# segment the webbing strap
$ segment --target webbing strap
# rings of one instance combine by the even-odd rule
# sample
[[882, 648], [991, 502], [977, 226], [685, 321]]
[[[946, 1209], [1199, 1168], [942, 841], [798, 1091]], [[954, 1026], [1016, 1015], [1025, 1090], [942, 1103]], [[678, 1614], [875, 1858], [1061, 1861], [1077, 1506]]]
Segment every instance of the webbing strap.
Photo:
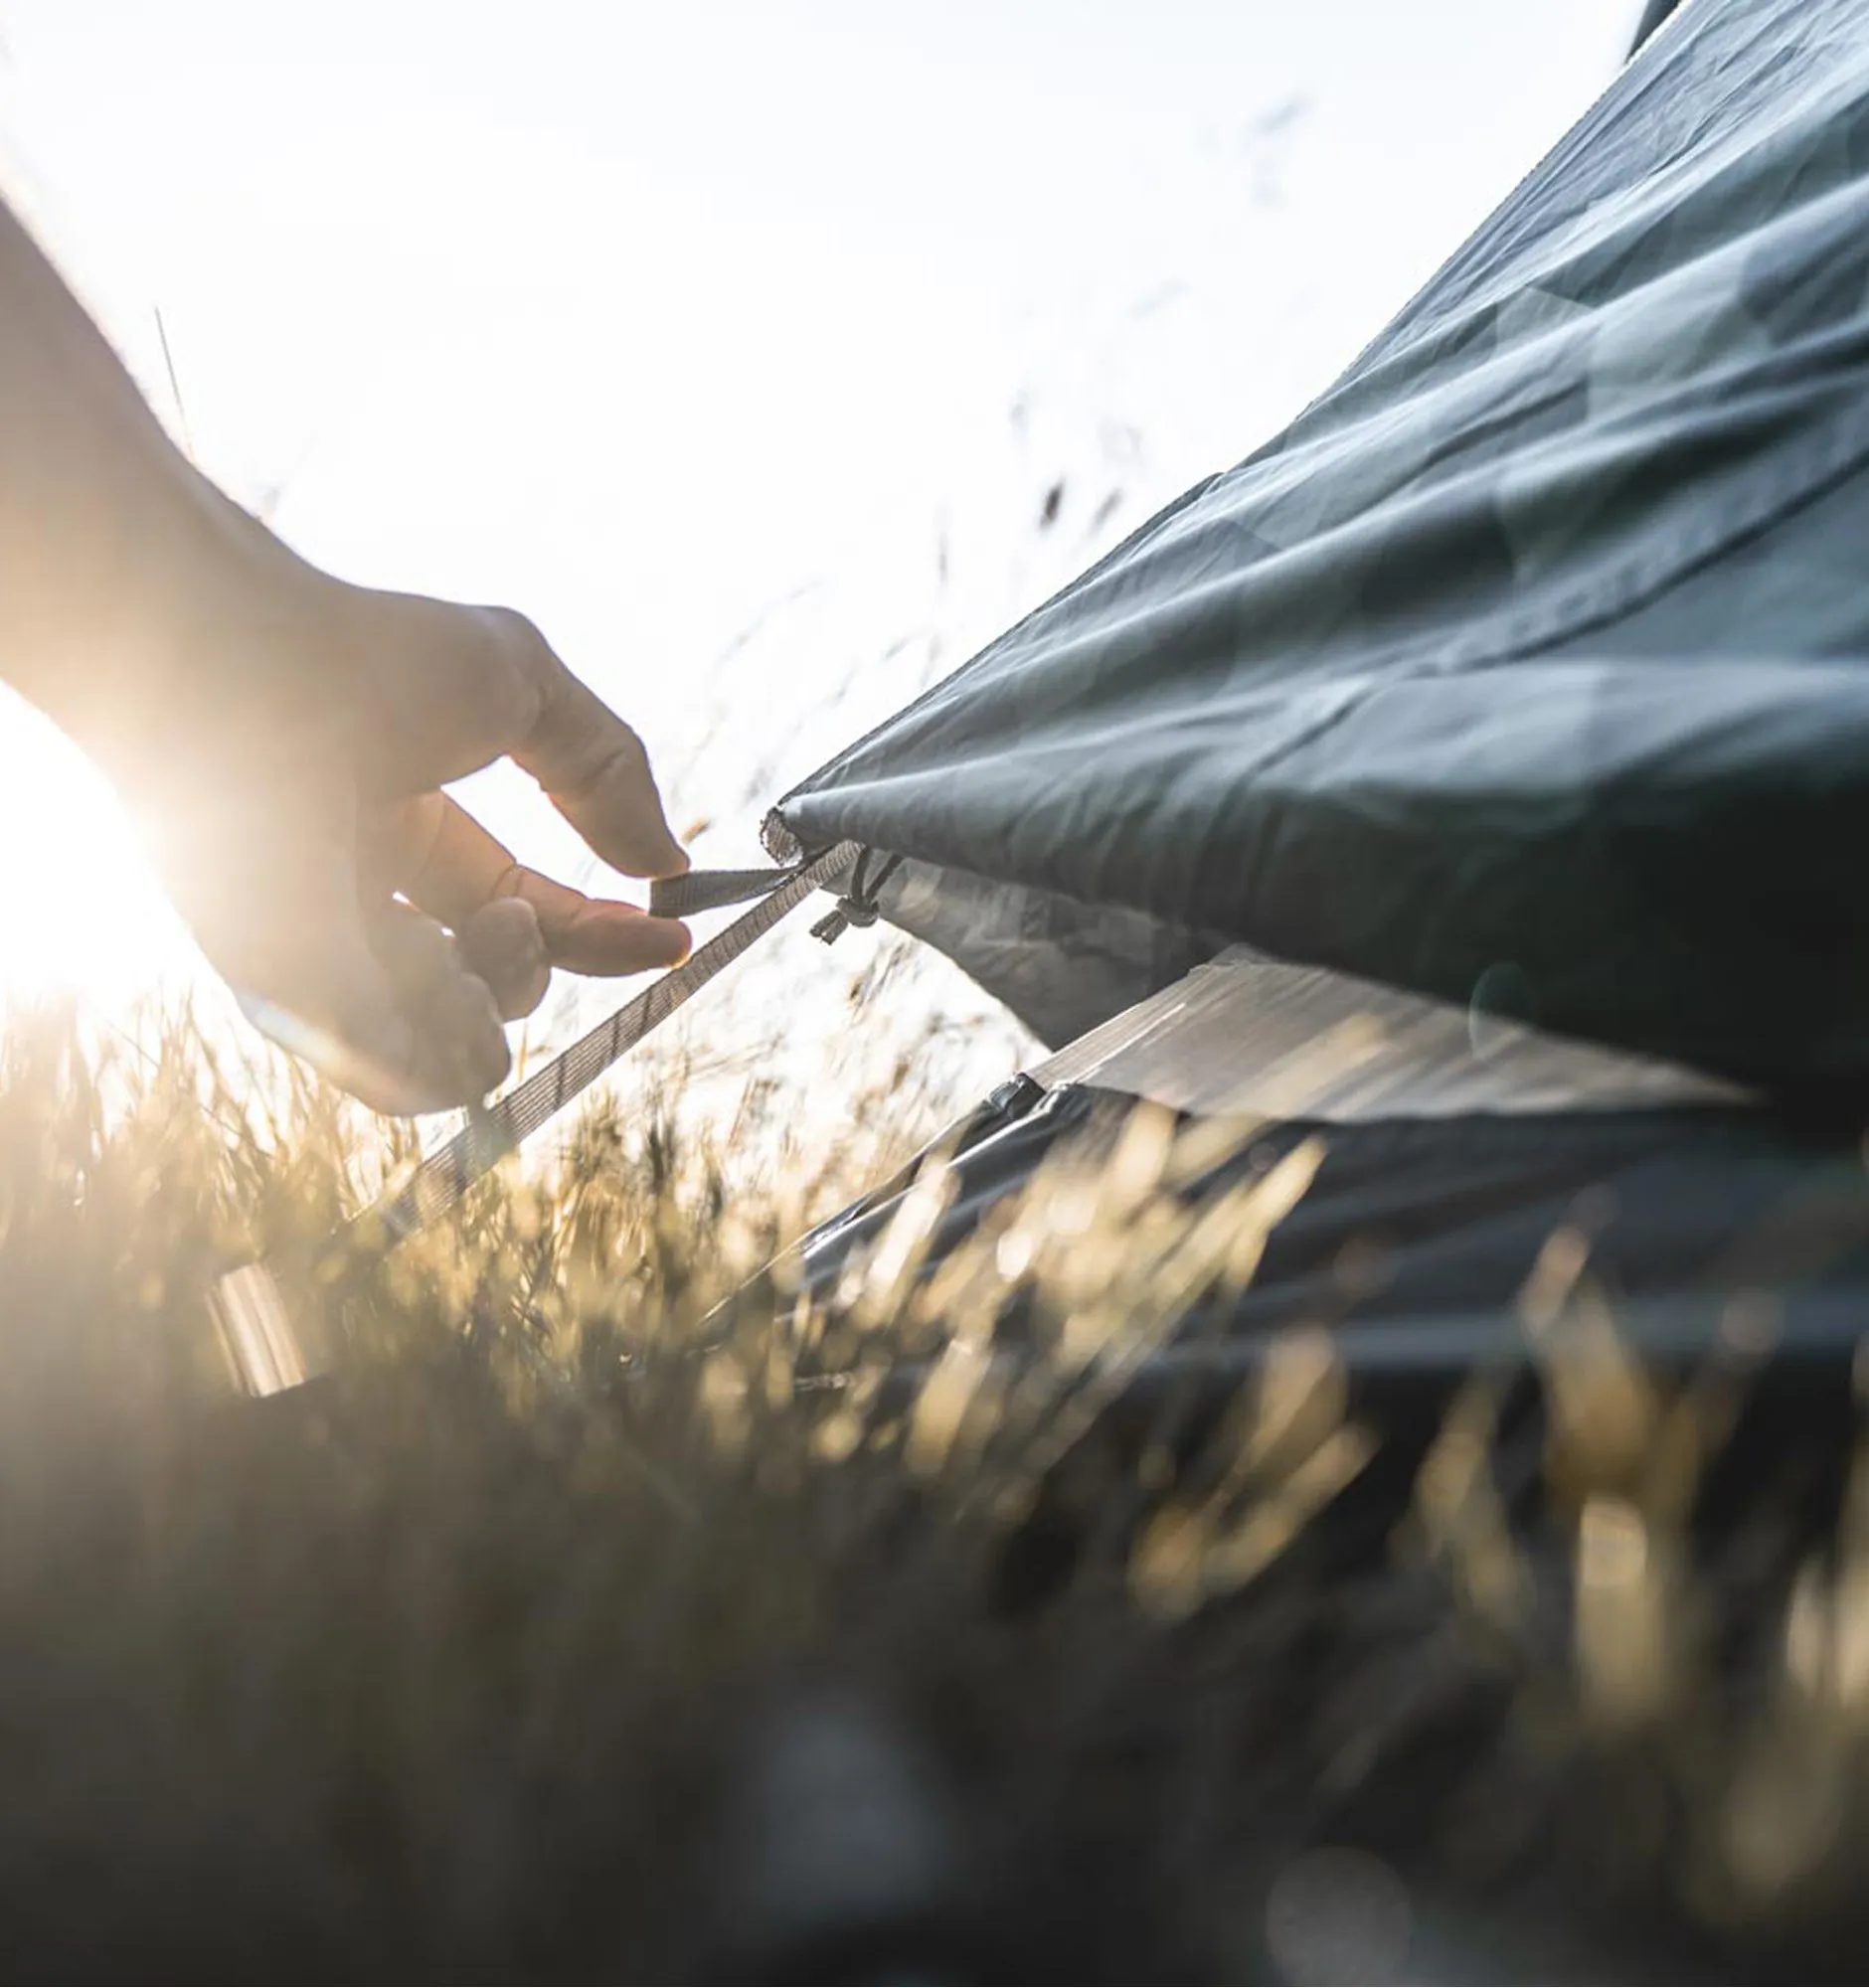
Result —
[[[783, 873], [757, 905], [506, 1095], [473, 1114], [463, 1130], [422, 1162], [411, 1179], [349, 1224], [319, 1253], [340, 1280], [362, 1259], [394, 1247], [456, 1205], [473, 1185], [806, 899], [853, 867], [859, 847], [845, 842]], [[221, 1275], [209, 1295], [230, 1382], [237, 1393], [261, 1398], [295, 1387], [325, 1371], [332, 1354], [318, 1319], [294, 1320], [273, 1272], [262, 1262], [248, 1262]], [[329, 1282], [314, 1268], [314, 1283]]]
[[694, 871], [675, 878], [652, 883], [648, 910], [653, 916], [685, 917], [766, 897], [796, 876], [802, 866], [795, 865], [781, 869], [766, 868], [741, 871]]
[[[692, 872], [652, 884], [649, 909], [652, 915], [682, 917], [765, 897], [797, 875], [801, 864], [782, 869]], [[812, 935], [829, 944], [849, 928], [874, 926], [881, 912], [877, 895], [903, 865], [900, 855], [881, 857], [871, 847], [848, 844], [840, 846], [853, 854], [849, 885], [834, 909], [812, 926]]]
[[760, 903], [702, 945], [684, 963], [659, 978], [505, 1096], [472, 1115], [461, 1131], [423, 1162], [407, 1185], [356, 1219], [367, 1235], [380, 1227], [392, 1242], [404, 1240], [453, 1207], [498, 1161], [536, 1131], [822, 885], [849, 868], [857, 853], [855, 845], [841, 844], [771, 882], [772, 872], [756, 873], [768, 887]]

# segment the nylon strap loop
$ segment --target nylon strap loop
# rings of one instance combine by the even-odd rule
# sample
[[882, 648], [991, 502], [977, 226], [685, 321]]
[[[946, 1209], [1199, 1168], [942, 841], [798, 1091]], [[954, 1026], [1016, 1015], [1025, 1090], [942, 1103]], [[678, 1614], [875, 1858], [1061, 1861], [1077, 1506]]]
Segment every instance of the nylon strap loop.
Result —
[[783, 869], [766, 868], [742, 871], [697, 871], [651, 884], [648, 911], [654, 916], [685, 917], [745, 903], [769, 895], [798, 874], [801, 866], [794, 865]]
[[379, 1225], [398, 1242], [451, 1208], [495, 1164], [538, 1129], [822, 885], [839, 876], [856, 857], [855, 845], [841, 844], [787, 873], [755, 907], [702, 945], [683, 964], [666, 973], [506, 1095], [473, 1115], [462, 1131], [423, 1162], [408, 1185], [358, 1218], [358, 1224]]

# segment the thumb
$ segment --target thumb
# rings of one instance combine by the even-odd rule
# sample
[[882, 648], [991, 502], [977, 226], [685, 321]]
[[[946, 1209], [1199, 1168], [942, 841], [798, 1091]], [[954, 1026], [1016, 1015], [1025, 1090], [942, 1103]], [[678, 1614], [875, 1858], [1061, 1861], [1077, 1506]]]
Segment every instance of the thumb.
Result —
[[393, 799], [442, 786], [506, 754], [534, 776], [600, 859], [629, 876], [662, 877], [682, 874], [689, 862], [670, 829], [642, 743], [626, 723], [570, 671], [531, 622], [514, 611], [354, 589], [347, 645], [363, 664], [376, 716], [371, 790]]
[[625, 874], [640, 878], [667, 878], [685, 873], [690, 861], [671, 831], [643, 744], [633, 730], [564, 666], [541, 641], [538, 662], [542, 694], [538, 716], [527, 738], [513, 748], [511, 756], [544, 787], [555, 805], [601, 860]]

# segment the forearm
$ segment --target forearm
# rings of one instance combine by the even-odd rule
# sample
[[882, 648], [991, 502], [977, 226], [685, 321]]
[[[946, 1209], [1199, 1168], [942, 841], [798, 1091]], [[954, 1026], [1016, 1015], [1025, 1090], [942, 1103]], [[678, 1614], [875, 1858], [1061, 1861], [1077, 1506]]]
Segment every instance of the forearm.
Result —
[[132, 752], [153, 706], [173, 700], [189, 666], [181, 650], [230, 579], [255, 564], [297, 565], [283, 548], [194, 469], [172, 444], [113, 352], [12, 213], [0, 205], [0, 675], [108, 762]]

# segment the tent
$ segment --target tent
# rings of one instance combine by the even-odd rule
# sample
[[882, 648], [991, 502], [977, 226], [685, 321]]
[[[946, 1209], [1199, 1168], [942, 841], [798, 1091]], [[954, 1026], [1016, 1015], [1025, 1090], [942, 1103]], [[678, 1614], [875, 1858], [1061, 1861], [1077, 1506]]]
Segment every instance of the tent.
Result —
[[1462, 1004], [1499, 967], [1527, 1020], [1778, 1088], [1862, 1089], [1869, 1078], [1869, 926], [1851, 907], [1869, 796], [1869, 697], [1857, 550], [1869, 495], [1869, 12], [1854, 0], [1698, 0], [1656, 36], [1584, 119], [1329, 391], [1274, 441], [1184, 495], [1012, 631], [783, 797], [767, 832], [780, 854], [848, 839], [903, 859], [881, 896], [886, 917], [948, 952], [1052, 1044], [1066, 1042], [1235, 941]]
[[[1431, 1432], [1449, 1388], [1478, 1369], [1528, 1365], [1521, 1298], [1555, 1237], [1570, 1238], [1642, 1360], [1691, 1364], [1782, 1349], [1751, 1398], [1780, 1430], [1845, 1429], [1869, 1273], [1869, 918], [1857, 873], [1869, 836], [1869, 601], [1858, 580], [1869, 511], [1869, 0], [1656, 0], [1635, 54], [1598, 103], [1331, 388], [1273, 442], [1182, 496], [1054, 598], [777, 802], [766, 841], [791, 870], [658, 885], [658, 910], [764, 902], [433, 1152], [360, 1227], [390, 1241], [424, 1224], [816, 887], [842, 891], [830, 930], [878, 915], [944, 950], [1053, 1046], [942, 1142], [945, 1206], [924, 1259], [935, 1266], [1069, 1141], [1105, 1139], [1145, 1099], [1194, 1124], [1259, 1128], [1184, 1192], [1198, 1201], [1319, 1140], [1322, 1165], [1271, 1238], [1246, 1294], [1207, 1310], [1133, 1376], [1131, 1394], [1254, 1366], [1280, 1324], [1324, 1322], [1389, 1431]], [[268, 1276], [237, 1268], [218, 1287], [234, 1376], [253, 1393], [289, 1387], [320, 1362], [294, 1348]], [[905, 1177], [805, 1239], [786, 1270], [828, 1298], [905, 1202]]]
[[[1644, 1358], [1685, 1361], [1774, 1335], [1785, 1350], [1754, 1397], [1779, 1431], [1848, 1427], [1847, 1367], [1863, 1322], [1869, 1198], [1859, 1137], [1869, 1088], [1869, 0], [1690, 0], [1659, 23], [1597, 104], [1332, 387], [1273, 441], [1180, 497], [1037, 611], [780, 799], [766, 829], [781, 860], [852, 844], [867, 852], [853, 901], [947, 953], [1055, 1048], [956, 1131], [935, 1261], [1071, 1137], [1149, 1097], [1183, 1116], [1256, 1115], [1267, 1129], [1202, 1191], [1324, 1135], [1325, 1161], [1219, 1329], [1185, 1337], [1209, 1369], [1252, 1362], [1276, 1324], [1325, 1320], [1391, 1426], [1427, 1426], [1455, 1377], [1525, 1353], [1514, 1305], [1554, 1232], [1577, 1236]], [[821, 1291], [901, 1204], [900, 1181], [807, 1240], [792, 1267]], [[1303, 1074], [1305, 1044], [1349, 1026], [1357, 1056]]]

